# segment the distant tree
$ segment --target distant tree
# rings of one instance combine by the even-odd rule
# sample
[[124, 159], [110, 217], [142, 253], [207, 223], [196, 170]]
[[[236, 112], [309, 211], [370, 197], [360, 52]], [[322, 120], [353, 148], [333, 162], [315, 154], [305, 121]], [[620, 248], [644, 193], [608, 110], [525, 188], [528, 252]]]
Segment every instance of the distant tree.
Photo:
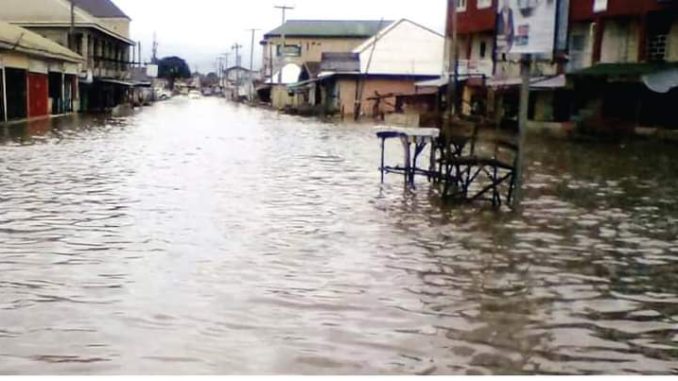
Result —
[[209, 72], [205, 77], [201, 79], [202, 81], [202, 85], [205, 86], [215, 86], [219, 85], [219, 76], [215, 73], [213, 72]]
[[174, 83], [176, 79], [182, 79], [191, 78], [191, 71], [188, 65], [185, 60], [179, 57], [174, 56], [162, 58], [158, 63], [158, 74], [159, 78], [168, 79], [172, 88], [174, 88]]

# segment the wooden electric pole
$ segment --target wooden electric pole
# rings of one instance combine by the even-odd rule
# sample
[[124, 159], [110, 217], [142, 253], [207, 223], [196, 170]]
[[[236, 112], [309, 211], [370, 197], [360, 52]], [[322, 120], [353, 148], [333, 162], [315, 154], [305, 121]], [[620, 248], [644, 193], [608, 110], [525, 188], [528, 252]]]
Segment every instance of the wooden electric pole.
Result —
[[447, 95], [448, 117], [448, 127], [451, 126], [452, 121], [457, 114], [457, 103], [458, 71], [459, 68], [458, 63], [458, 52], [457, 4], [458, 0], [451, 0], [448, 2], [450, 9], [448, 12], [448, 33], [451, 32], [451, 42], [449, 49], [450, 57], [448, 71], [448, 90]]
[[515, 180], [514, 185], [515, 187], [512, 200], [514, 208], [520, 205], [523, 194], [524, 156], [525, 136], [528, 122], [529, 112], [530, 75], [532, 59], [531, 55], [524, 53], [521, 57], [521, 78], [522, 80], [520, 94], [519, 118], [518, 147], [518, 156], [516, 166]]
[[286, 5], [280, 6], [274, 6], [274, 8], [281, 10], [282, 16], [282, 22], [281, 26], [283, 27], [281, 35], [282, 43], [282, 48], [280, 52], [281, 57], [280, 58], [281, 62], [280, 65], [280, 69], [278, 79], [278, 84], [282, 83], [282, 69], [285, 59], [286, 39], [286, 35], [284, 25], [286, 22], [286, 12], [289, 10], [293, 10], [296, 8]]
[[75, 0], [70, 0], [70, 18], [69, 39], [69, 49], [75, 51]]
[[254, 59], [255, 39], [256, 33], [259, 29], [252, 28], [247, 30], [251, 32], [250, 60], [249, 61], [249, 78], [250, 84], [249, 88], [250, 92], [250, 101], [253, 102], [254, 100], [254, 84], [253, 77], [254, 63]]

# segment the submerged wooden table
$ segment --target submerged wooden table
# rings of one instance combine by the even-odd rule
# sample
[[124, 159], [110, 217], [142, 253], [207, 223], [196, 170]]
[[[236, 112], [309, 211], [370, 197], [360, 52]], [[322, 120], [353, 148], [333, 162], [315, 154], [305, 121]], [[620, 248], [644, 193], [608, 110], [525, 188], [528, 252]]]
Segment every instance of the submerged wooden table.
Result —
[[[433, 128], [409, 128], [387, 127], [378, 127], [376, 130], [377, 137], [381, 140], [381, 181], [383, 184], [385, 174], [390, 173], [394, 173], [404, 175], [405, 179], [405, 184], [413, 188], [415, 187], [414, 179], [417, 174], [426, 176], [430, 179], [436, 175], [436, 153], [433, 147], [434, 143], [440, 136], [440, 130]], [[385, 144], [388, 139], [400, 139], [403, 148], [404, 160], [404, 167], [387, 167], [385, 164]], [[421, 169], [417, 167], [417, 162], [420, 155], [428, 145], [431, 145], [430, 160], [428, 169]]]

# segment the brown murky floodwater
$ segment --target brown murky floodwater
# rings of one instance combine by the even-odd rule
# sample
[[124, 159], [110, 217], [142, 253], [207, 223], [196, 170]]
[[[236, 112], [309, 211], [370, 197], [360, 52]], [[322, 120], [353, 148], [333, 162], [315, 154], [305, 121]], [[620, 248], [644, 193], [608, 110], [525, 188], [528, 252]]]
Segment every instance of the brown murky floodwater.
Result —
[[0, 149], [0, 373], [193, 374], [301, 373], [306, 374], [491, 374], [556, 373], [579, 374], [678, 374], [678, 187], [676, 147], [655, 143], [613, 144], [571, 143], [534, 139], [530, 142], [527, 199], [523, 213], [497, 213], [476, 208], [440, 209], [424, 185], [415, 194], [404, 193], [400, 176], [389, 179], [383, 189], [378, 182], [378, 142], [369, 127], [330, 125], [227, 104], [221, 99], [172, 100], [126, 117], [103, 119], [63, 119], [12, 128]]

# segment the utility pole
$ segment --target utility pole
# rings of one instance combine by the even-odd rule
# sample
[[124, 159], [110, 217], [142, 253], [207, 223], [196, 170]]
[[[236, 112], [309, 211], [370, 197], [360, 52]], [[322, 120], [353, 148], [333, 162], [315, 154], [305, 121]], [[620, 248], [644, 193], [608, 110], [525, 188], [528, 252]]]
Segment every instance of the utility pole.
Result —
[[[282, 48], [280, 51], [281, 55], [280, 60], [280, 69], [278, 79], [278, 84], [282, 83], [282, 70], [283, 64], [285, 60], [286, 36], [284, 27], [281, 34], [282, 44]], [[286, 12], [289, 10], [293, 10], [296, 8], [286, 5], [280, 6], [274, 6], [274, 8], [281, 10], [282, 16], [282, 22], [281, 27], [286, 23]]]
[[69, 40], [69, 48], [74, 51], [75, 51], [75, 0], [70, 0], [70, 19]]
[[251, 72], [253, 70], [253, 66], [255, 43], [255, 38], [256, 32], [260, 30], [260, 29], [251, 28], [251, 29], [246, 30], [251, 32], [251, 43], [249, 68]]
[[237, 43], [235, 43], [232, 47], [233, 50], [235, 50], [235, 61], [236, 79], [236, 99], [239, 99], [240, 95], [240, 90], [241, 82], [240, 84], [241, 79], [240, 76], [241, 58], [239, 53], [241, 48], [243, 48], [243, 46]]
[[522, 200], [523, 192], [524, 155], [525, 137], [528, 122], [529, 110], [530, 76], [531, 72], [532, 56], [524, 53], [521, 57], [521, 75], [522, 81], [520, 93], [519, 126], [518, 151], [518, 156], [516, 165], [514, 186], [515, 186], [512, 203], [514, 208], [520, 205]]
[[274, 6], [274, 8], [279, 9], [282, 11], [282, 23], [281, 25], [285, 23], [286, 21], [286, 11], [289, 10], [294, 10], [295, 8], [290, 6], [284, 5], [280, 6]]
[[223, 65], [221, 70], [220, 75], [222, 79], [223, 93], [224, 97], [226, 97], [226, 91], [228, 87], [228, 76], [227, 71], [229, 67], [229, 59], [230, 53], [223, 53], [220, 58], [220, 60], [223, 60]]
[[[457, 114], [456, 104], [457, 102], [458, 72], [458, 53], [457, 16], [457, 4], [458, 0], [449, 0], [448, 3], [451, 10], [448, 11], [448, 33], [451, 32], [450, 61], [448, 71], [448, 90], [447, 94], [448, 112], [448, 127], [450, 127], [453, 119]], [[452, 30], [450, 32], [449, 27], [451, 23]]]
[[250, 70], [249, 75], [249, 80], [250, 84], [249, 88], [250, 96], [250, 101], [253, 102], [254, 100], [254, 83], [253, 79], [254, 59], [254, 55], [255, 37], [256, 33], [259, 29], [252, 28], [248, 30], [251, 31], [251, 39], [249, 69]]
[[152, 52], [152, 57], [151, 61], [153, 64], [157, 64], [158, 60], [157, 58], [158, 48], [159, 45], [157, 41], [157, 35], [154, 31], [153, 39]]
[[3, 120], [6, 124], [8, 121], [7, 98], [6, 73], [6, 68], [3, 63], [1, 70], [2, 69], [1, 83], [2, 87], [3, 115]]
[[235, 50], [235, 66], [241, 66], [241, 62], [240, 49], [244, 48], [243, 47], [243, 46], [237, 43], [232, 46], [232, 50]]

